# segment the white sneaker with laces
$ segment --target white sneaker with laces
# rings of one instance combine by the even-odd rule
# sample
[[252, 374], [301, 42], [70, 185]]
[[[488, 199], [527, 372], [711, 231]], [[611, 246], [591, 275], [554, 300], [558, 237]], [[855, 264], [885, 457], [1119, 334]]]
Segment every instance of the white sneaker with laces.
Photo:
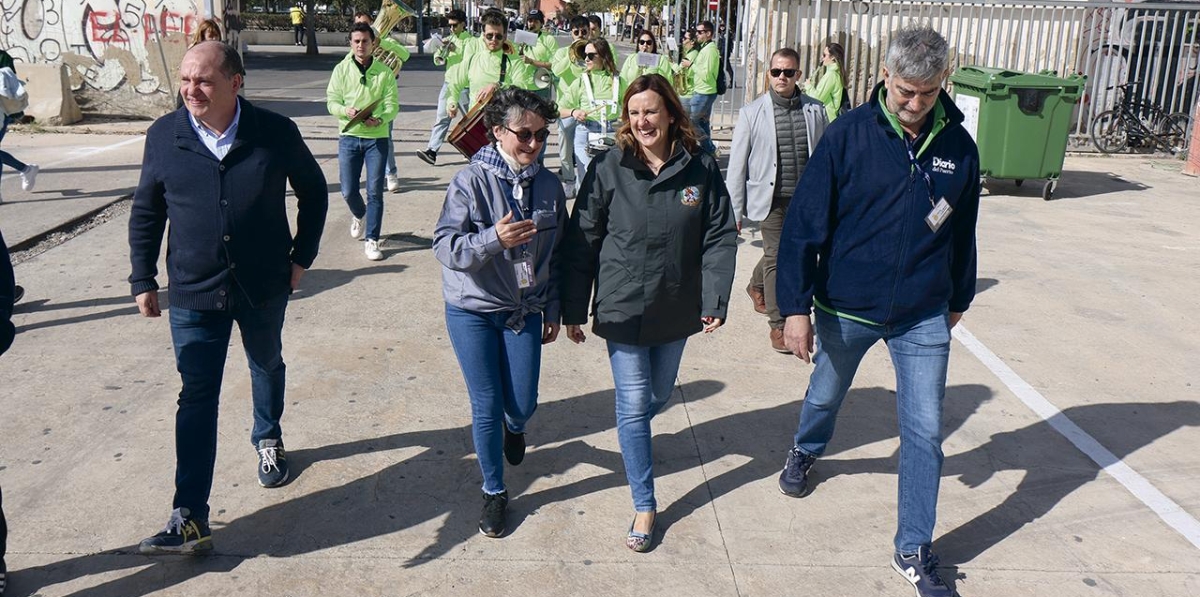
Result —
[[350, 234], [353, 239], [361, 239], [363, 235], [363, 222], [361, 218], [355, 218], [353, 216], [350, 226]]
[[377, 261], [384, 259], [379, 247], [380, 244], [378, 240], [368, 239], [365, 242], [364, 252], [368, 260]]
[[400, 186], [398, 176], [395, 175], [391, 176], [386, 176], [386, 187], [389, 192], [399, 192]]
[[23, 190], [28, 191], [33, 190], [35, 185], [37, 176], [40, 169], [38, 165], [34, 164], [28, 164], [25, 170], [21, 171], [20, 174]]

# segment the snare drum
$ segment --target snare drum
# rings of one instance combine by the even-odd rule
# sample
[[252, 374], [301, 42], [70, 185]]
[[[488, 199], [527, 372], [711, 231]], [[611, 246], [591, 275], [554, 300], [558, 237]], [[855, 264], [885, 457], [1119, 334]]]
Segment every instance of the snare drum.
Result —
[[448, 142], [456, 148], [468, 161], [481, 149], [490, 143], [487, 134], [484, 119], [484, 108], [491, 99], [494, 94], [488, 94], [480, 99], [463, 118], [451, 130], [448, 137]]

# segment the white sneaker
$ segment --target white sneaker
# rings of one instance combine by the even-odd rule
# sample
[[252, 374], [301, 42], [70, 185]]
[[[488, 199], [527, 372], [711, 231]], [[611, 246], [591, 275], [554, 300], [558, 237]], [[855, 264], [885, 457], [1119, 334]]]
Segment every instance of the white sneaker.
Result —
[[353, 239], [361, 239], [363, 234], [363, 222], [361, 218], [352, 217], [350, 228], [350, 234]]
[[365, 254], [368, 260], [378, 261], [383, 259], [383, 255], [379, 248], [379, 241], [370, 239], [365, 240]]
[[386, 176], [386, 187], [389, 192], [399, 192], [400, 186], [398, 176]]
[[39, 166], [35, 164], [28, 164], [25, 170], [21, 171], [20, 174], [23, 190], [30, 191], [34, 188], [39, 170]]

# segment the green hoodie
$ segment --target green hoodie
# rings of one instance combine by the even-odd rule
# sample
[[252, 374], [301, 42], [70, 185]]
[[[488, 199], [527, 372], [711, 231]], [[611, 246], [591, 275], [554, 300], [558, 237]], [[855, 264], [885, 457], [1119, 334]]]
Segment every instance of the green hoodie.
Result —
[[348, 107], [364, 108], [377, 99], [381, 100], [373, 111], [373, 116], [381, 120], [379, 125], [372, 127], [361, 122], [340, 134], [360, 138], [375, 139], [388, 137], [388, 123], [395, 119], [399, 111], [396, 80], [391, 70], [381, 62], [373, 60], [365, 75], [360, 71], [352, 54], [348, 54], [334, 69], [327, 87], [327, 111], [338, 119], [339, 131], [345, 128], [350, 119], [347, 113]]
[[[621, 112], [620, 100], [625, 88], [620, 79], [609, 73], [597, 70], [588, 72], [581, 76], [572, 83], [565, 93], [558, 98], [558, 106], [560, 110], [570, 110], [581, 109], [586, 111], [591, 110], [595, 107], [590, 99], [605, 101], [613, 101], [615, 105], [608, 105], [590, 112], [585, 120], [600, 122], [603, 115], [607, 121], [619, 119]], [[587, 92], [585, 81], [590, 82], [593, 94], [590, 98]], [[614, 97], [613, 89], [614, 79], [617, 84], [616, 93]]]
[[833, 62], [823, 67], [824, 71], [820, 75], [815, 85], [810, 81], [805, 83], [804, 90], [807, 95], [823, 103], [825, 107], [828, 121], [832, 122], [838, 115], [844, 93], [844, 86], [842, 76], [837, 63]]

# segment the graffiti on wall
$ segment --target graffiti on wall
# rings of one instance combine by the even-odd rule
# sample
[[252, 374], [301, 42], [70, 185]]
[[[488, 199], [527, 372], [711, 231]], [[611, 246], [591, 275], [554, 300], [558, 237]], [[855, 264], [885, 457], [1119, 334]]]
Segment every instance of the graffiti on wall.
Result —
[[142, 96], [174, 96], [179, 65], [187, 45], [187, 39], [203, 17], [196, 0], [0, 0], [0, 43], [18, 62], [68, 65], [72, 90], [108, 92], [128, 89]]

